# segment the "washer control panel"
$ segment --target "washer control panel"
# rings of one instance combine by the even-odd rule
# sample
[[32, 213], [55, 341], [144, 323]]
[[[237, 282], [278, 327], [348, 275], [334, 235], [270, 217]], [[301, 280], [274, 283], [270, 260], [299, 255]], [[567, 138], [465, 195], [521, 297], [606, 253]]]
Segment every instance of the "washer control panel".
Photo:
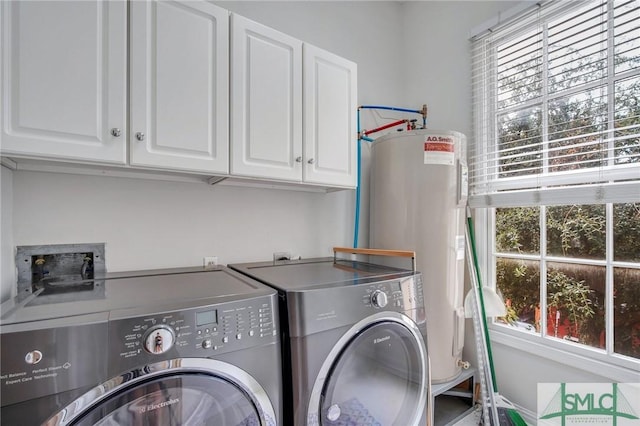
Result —
[[213, 311], [203, 311], [196, 315], [195, 344], [203, 349], [211, 349], [215, 351], [241, 344], [242, 341], [249, 341], [276, 336], [277, 332], [274, 326], [274, 319], [273, 306], [269, 303], [262, 303], [252, 306], [240, 306], [226, 305]]
[[422, 277], [420, 273], [412, 276], [372, 284], [366, 287], [365, 293], [362, 298], [363, 304], [378, 309], [404, 311], [418, 309], [424, 307], [422, 285]]
[[320, 291], [306, 291], [294, 293], [288, 297], [296, 298], [289, 303], [298, 307], [296, 313], [300, 315], [300, 321], [289, 321], [289, 335], [293, 337], [304, 336], [348, 325], [352, 325], [370, 315], [385, 312], [397, 312], [409, 317], [419, 324], [424, 323], [424, 301], [421, 272], [411, 274], [399, 274], [383, 281], [371, 281], [350, 285], [325, 288]]
[[209, 357], [219, 353], [227, 352], [265, 344], [279, 339], [276, 323], [275, 296], [265, 296], [248, 300], [208, 305], [144, 316], [128, 316], [126, 312], [114, 312], [120, 318], [109, 321], [109, 341], [110, 359], [117, 359], [118, 367], [116, 374], [130, 366], [134, 367], [150, 362], [154, 362], [177, 357]]

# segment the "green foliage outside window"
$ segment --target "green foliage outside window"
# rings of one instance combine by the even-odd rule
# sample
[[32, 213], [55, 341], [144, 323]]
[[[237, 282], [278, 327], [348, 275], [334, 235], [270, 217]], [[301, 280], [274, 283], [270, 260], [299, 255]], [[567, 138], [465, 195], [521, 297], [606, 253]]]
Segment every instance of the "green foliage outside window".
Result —
[[[547, 251], [544, 257], [554, 256], [546, 264], [547, 324], [546, 335], [572, 341], [593, 347], [604, 348], [606, 343], [605, 326], [606, 296], [606, 205], [550, 207], [546, 209]], [[532, 259], [528, 254], [539, 252], [540, 208], [496, 208], [496, 277], [497, 287], [509, 305], [508, 314], [504, 321], [512, 325], [527, 326], [541, 333], [540, 308], [540, 272], [541, 258]], [[640, 268], [628, 267], [614, 267], [614, 310], [613, 315], [615, 352], [640, 359]], [[614, 259], [630, 262], [640, 259], [640, 203], [614, 204]], [[562, 258], [598, 260], [600, 264], [589, 264], [561, 262]]]
[[604, 205], [595, 205], [579, 206], [574, 205], [568, 206], [548, 207], [547, 212], [547, 253], [554, 256], [573, 257], [604, 260], [606, 255], [606, 218]]
[[497, 209], [496, 214], [496, 229], [501, 230], [496, 235], [496, 251], [504, 253], [523, 253], [532, 254], [539, 253], [540, 241], [540, 209], [536, 207], [529, 208], [505, 209]]

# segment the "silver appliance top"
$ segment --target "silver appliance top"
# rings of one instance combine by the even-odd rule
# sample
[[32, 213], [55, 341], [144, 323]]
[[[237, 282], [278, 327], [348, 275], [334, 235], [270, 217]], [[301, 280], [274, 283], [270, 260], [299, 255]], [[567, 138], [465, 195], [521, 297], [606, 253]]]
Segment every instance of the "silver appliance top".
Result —
[[228, 265], [229, 267], [245, 274], [281, 291], [288, 292], [294, 292], [324, 288], [344, 287], [377, 282], [415, 275], [414, 271], [363, 262], [339, 259], [334, 262], [334, 258], [316, 258], [310, 259], [288, 261], [235, 264]]
[[0, 305], [0, 325], [4, 326], [19, 323], [101, 313], [130, 308], [139, 310], [142, 316], [152, 310], [179, 309], [186, 307], [244, 299], [266, 295], [275, 294], [275, 291], [225, 267], [212, 270], [204, 270], [200, 268], [188, 268], [114, 273], [95, 280], [90, 290], [48, 294], [42, 289], [32, 294], [21, 295]]
[[[3, 419], [8, 410], [20, 417], [30, 408], [15, 406], [21, 402], [47, 396], [55, 396], [46, 400], [48, 408], [33, 414], [38, 421], [10, 422], [17, 424], [38, 424], [60, 408], [61, 401], [71, 401], [65, 392], [74, 390], [74, 398], [92, 386], [123, 374], [135, 374], [136, 369], [158, 362], [180, 359], [223, 357], [248, 360], [250, 355], [264, 347], [268, 354], [278, 354], [280, 334], [276, 290], [225, 267], [205, 271], [201, 268], [143, 271], [114, 274], [92, 283], [88, 290], [77, 290], [78, 286], [62, 283], [58, 286], [48, 284], [32, 293], [2, 304], [0, 323], [0, 403]], [[253, 359], [251, 364], [262, 365], [259, 359]], [[268, 368], [275, 368], [277, 364], [270, 363]]]

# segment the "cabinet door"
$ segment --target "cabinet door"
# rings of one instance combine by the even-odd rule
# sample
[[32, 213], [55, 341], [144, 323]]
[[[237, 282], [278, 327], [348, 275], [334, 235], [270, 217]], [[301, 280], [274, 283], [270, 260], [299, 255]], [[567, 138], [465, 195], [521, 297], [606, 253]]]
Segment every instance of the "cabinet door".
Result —
[[2, 29], [2, 74], [1, 79], [3, 112], [0, 119], [2, 130], [0, 145], [2, 155], [7, 155], [119, 163], [126, 162], [126, 1], [0, 1]]
[[131, 1], [131, 11], [131, 135], [130, 139], [131, 165], [209, 173], [228, 174], [228, 11], [203, 1]]
[[279, 32], [239, 16], [231, 14], [232, 33], [231, 50], [231, 173], [238, 175], [300, 181], [302, 176], [302, 42]]
[[357, 64], [313, 46], [304, 44], [304, 181], [338, 186], [355, 187], [357, 174], [356, 166], [357, 142], [356, 116], [357, 112]]

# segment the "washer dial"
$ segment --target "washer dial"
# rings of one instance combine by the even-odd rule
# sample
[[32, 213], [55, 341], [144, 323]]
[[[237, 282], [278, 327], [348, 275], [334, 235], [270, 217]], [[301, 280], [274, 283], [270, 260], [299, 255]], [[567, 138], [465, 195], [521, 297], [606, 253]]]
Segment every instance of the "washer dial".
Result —
[[375, 290], [377, 291], [374, 291], [371, 297], [371, 301], [372, 305], [378, 308], [383, 308], [387, 305], [388, 301], [388, 297], [386, 293], [385, 292], [380, 290]]
[[175, 333], [173, 329], [166, 325], [157, 325], [149, 329], [145, 335], [143, 344], [144, 348], [148, 353], [155, 354], [161, 354], [166, 352], [172, 348], [175, 342]]

